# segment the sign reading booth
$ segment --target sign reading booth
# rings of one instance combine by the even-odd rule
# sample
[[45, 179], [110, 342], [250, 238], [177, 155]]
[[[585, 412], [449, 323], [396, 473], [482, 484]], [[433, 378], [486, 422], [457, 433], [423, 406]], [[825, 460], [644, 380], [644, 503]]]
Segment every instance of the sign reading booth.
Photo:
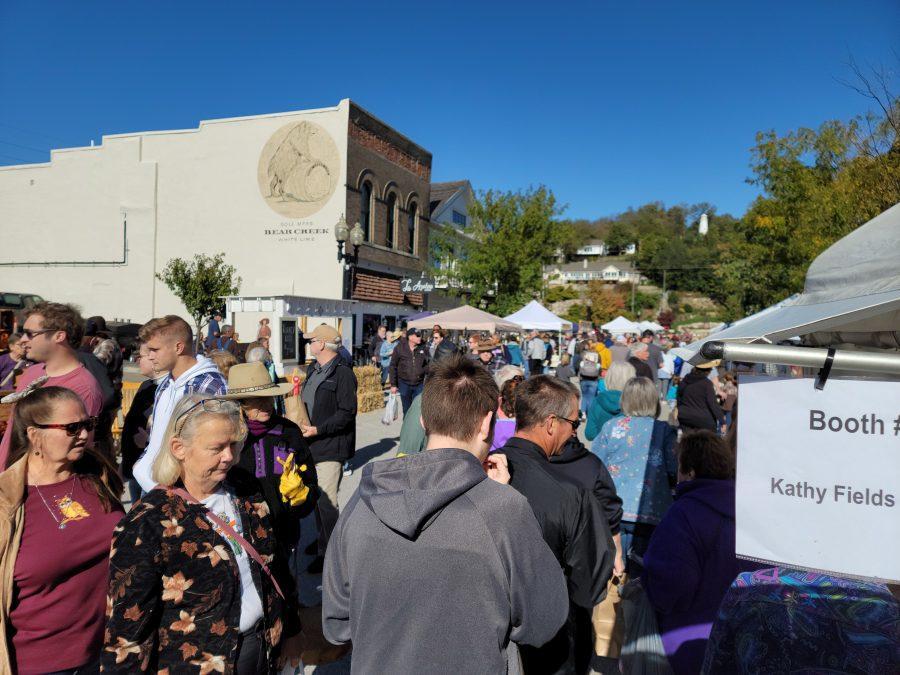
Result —
[[823, 390], [816, 390], [811, 379], [788, 379], [741, 376], [737, 458], [736, 555], [799, 567], [885, 580], [900, 580], [900, 382], [829, 379]]

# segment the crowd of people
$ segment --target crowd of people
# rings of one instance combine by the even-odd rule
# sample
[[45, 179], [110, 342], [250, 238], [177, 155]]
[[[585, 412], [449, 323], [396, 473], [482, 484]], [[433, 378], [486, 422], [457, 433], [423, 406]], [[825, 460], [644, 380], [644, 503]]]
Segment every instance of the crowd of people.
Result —
[[[1, 672], [21, 675], [155, 672], [259, 674], [298, 664], [305, 643], [297, 588], [300, 574], [322, 575], [322, 632], [334, 644], [352, 643], [352, 670], [361, 673], [587, 673], [593, 668], [619, 673], [618, 654], [628, 646], [629, 620], [620, 605], [636, 593], [651, 610], [668, 669], [675, 673], [890, 672], [897, 664], [900, 620], [896, 598], [887, 587], [746, 561], [735, 556], [736, 377], [716, 362], [686, 364], [671, 351], [676, 342], [658, 334], [614, 336], [598, 331], [561, 335], [450, 334], [440, 326], [391, 332], [380, 326], [365, 353], [403, 409], [398, 456], [364, 466], [358, 488], [341, 511], [337, 501], [345, 464], [356, 451], [357, 380], [340, 333], [324, 323], [303, 334], [310, 358], [301, 387], [277, 377], [267, 346], [272, 332], [264, 319], [252, 344], [241, 348], [232, 328], [215, 315], [201, 341], [178, 315], [154, 318], [141, 327], [135, 363], [143, 377], [114, 443], [111, 426], [122, 400], [123, 356], [100, 316], [84, 320], [71, 305], [43, 303], [25, 312], [21, 329], [0, 361], [0, 387], [14, 407], [0, 445], [0, 572]], [[301, 520], [315, 514], [316, 539], [300, 551]], [[792, 613], [783, 608], [798, 598], [812, 598]], [[840, 605], [847, 598], [864, 613]], [[315, 556], [304, 568], [300, 554]]]

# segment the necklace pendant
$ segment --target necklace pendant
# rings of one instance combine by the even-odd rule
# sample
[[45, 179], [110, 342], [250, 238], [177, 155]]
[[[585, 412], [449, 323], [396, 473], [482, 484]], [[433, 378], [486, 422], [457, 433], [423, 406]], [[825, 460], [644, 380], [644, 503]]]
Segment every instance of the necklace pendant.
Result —
[[64, 523], [60, 523], [58, 527], [58, 529], [62, 530], [66, 528], [66, 524]]

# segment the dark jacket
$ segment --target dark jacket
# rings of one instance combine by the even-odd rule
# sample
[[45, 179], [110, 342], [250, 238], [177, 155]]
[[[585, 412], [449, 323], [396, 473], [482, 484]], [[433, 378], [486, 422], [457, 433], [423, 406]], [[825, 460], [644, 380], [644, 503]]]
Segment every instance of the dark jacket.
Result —
[[650, 367], [648, 363], [636, 357], [629, 357], [627, 361], [630, 364], [635, 368], [635, 377], [644, 377], [654, 381], [656, 380], [656, 370]]
[[390, 384], [394, 387], [398, 386], [399, 380], [414, 386], [423, 382], [428, 366], [428, 352], [425, 344], [420, 344], [411, 350], [407, 339], [403, 339], [394, 350], [392, 354], [389, 368]]
[[[110, 561], [109, 604], [105, 644], [100, 657], [104, 673], [125, 673], [168, 671], [172, 673], [195, 672], [203, 662], [234, 663], [239, 637], [241, 583], [237, 563], [227, 540], [214, 531], [201, 505], [192, 505], [173, 493], [153, 489], [127, 513], [115, 530]], [[295, 585], [283, 556], [278, 552], [266, 503], [258, 492], [258, 482], [237, 467], [230, 471], [228, 481], [235, 493], [235, 504], [241, 518], [244, 537], [264, 559], [271, 557], [270, 567], [288, 601], [282, 602], [269, 578], [256, 563], [251, 563], [253, 580], [263, 604], [267, 655], [272, 665], [280, 635], [295, 635], [300, 628]]]
[[574, 435], [565, 445], [561, 454], [551, 457], [549, 466], [554, 473], [565, 478], [591, 492], [598, 500], [609, 524], [612, 536], [619, 533], [623, 510], [622, 501], [618, 496], [614, 482], [607, 468], [599, 457], [590, 452]]
[[732, 582], [739, 573], [764, 567], [760, 564], [738, 559], [735, 554], [735, 482], [728, 480], [697, 479], [680, 483], [676, 488], [676, 499], [654, 531], [643, 559], [644, 565], [642, 584], [657, 613], [659, 630], [668, 656], [675, 673], [698, 673], [702, 664], [707, 640], [721, 603]]
[[369, 342], [367, 352], [370, 362], [373, 357], [380, 361], [380, 348], [385, 338], [380, 337], [377, 333], [372, 336]]
[[475, 456], [458, 449], [433, 449], [416, 455], [369, 464], [364, 469], [359, 488], [341, 514], [327, 550], [322, 585], [323, 635], [333, 643], [353, 642], [353, 673], [506, 673], [508, 643], [541, 645], [554, 635], [565, 620], [568, 604], [563, 573], [544, 541], [529, 504], [516, 490], [489, 479]]
[[679, 385], [677, 393], [677, 413], [679, 425], [684, 427], [717, 431], [719, 425], [724, 422], [724, 415], [721, 408], [716, 399], [714, 384], [708, 379], [709, 370], [700, 371], [696, 369], [690, 372]]
[[132, 469], [134, 464], [144, 452], [146, 445], [138, 446], [133, 437], [142, 430], [149, 434], [149, 419], [152, 412], [157, 384], [156, 380], [150, 379], [143, 381], [135, 394], [128, 412], [124, 419], [120, 443], [122, 464], [122, 473], [125, 478], [133, 478]]
[[585, 623], [577, 618], [577, 611], [584, 610], [588, 612], [605, 597], [607, 583], [611, 577], [615, 551], [608, 522], [598, 501], [585, 489], [556, 474], [542, 449], [530, 441], [513, 436], [500, 451], [507, 456], [512, 479], [510, 484], [526, 497], [539, 523], [544, 538], [566, 574], [571, 610], [565, 626], [546, 644], [539, 648], [523, 647], [521, 653], [525, 671], [545, 674], [585, 672], [593, 649], [589, 641], [580, 643], [576, 626]]
[[[317, 477], [313, 460], [307, 441], [296, 424], [276, 414], [264, 434], [255, 436], [249, 428], [238, 465], [259, 480], [263, 495], [269, 508], [276, 538], [288, 554], [297, 543], [300, 529], [299, 520], [310, 513], [315, 505], [318, 496]], [[306, 501], [295, 508], [284, 502], [279, 490], [279, 486], [283, 470], [282, 465], [275, 461], [277, 457], [284, 461], [293, 452], [295, 465], [300, 471], [304, 484], [310, 488]]]
[[[339, 363], [316, 390], [315, 403], [310, 421], [317, 429], [317, 435], [307, 439], [314, 462], [333, 461], [344, 462], [353, 457], [355, 453], [357, 400], [357, 381], [352, 368]], [[317, 364], [311, 363], [307, 370], [307, 379]]]
[[[452, 355], [457, 354], [459, 351], [449, 338], [444, 338], [437, 346], [434, 350], [434, 353], [430, 361], [435, 362]], [[430, 346], [428, 352], [430, 355]]]

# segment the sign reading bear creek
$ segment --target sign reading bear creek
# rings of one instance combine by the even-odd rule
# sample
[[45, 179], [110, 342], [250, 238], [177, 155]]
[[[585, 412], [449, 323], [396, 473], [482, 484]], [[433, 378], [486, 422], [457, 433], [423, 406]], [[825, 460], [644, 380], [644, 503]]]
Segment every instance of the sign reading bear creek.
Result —
[[339, 182], [340, 170], [340, 157], [334, 141], [325, 129], [314, 122], [302, 121], [287, 124], [275, 132], [262, 149], [258, 166], [258, 182], [262, 197], [271, 208], [282, 216], [299, 219], [308, 217], [319, 211], [333, 194]]

